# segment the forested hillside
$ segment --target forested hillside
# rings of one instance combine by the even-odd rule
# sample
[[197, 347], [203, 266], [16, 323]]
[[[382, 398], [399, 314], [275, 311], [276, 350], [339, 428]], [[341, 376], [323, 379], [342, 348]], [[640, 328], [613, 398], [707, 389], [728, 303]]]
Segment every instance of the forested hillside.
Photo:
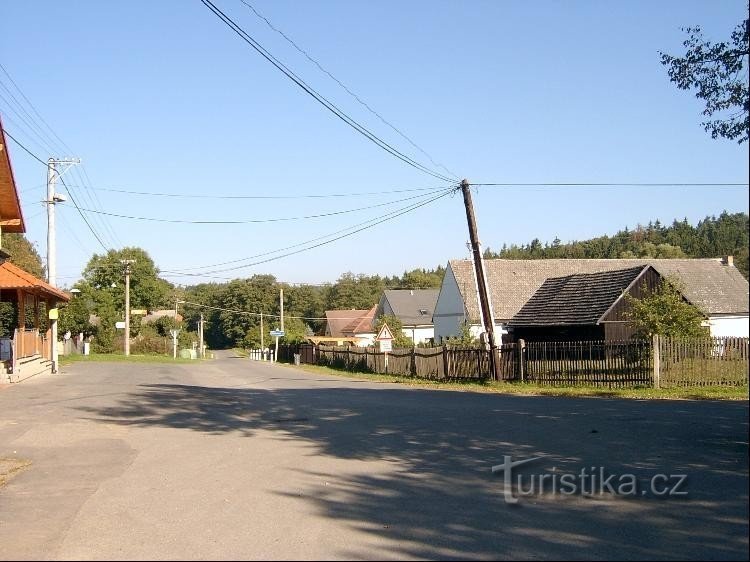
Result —
[[550, 243], [543, 244], [538, 238], [525, 245], [505, 245], [497, 252], [487, 248], [485, 258], [521, 259], [564, 258], [632, 258], [643, 257], [666, 258], [701, 258], [733, 255], [736, 267], [748, 279], [748, 236], [749, 222], [747, 213], [724, 213], [719, 216], [707, 217], [694, 226], [685, 219], [681, 221], [676, 220], [667, 227], [657, 220], [645, 226], [638, 225], [632, 230], [626, 228], [611, 236], [604, 235], [590, 240], [563, 242], [557, 238]]

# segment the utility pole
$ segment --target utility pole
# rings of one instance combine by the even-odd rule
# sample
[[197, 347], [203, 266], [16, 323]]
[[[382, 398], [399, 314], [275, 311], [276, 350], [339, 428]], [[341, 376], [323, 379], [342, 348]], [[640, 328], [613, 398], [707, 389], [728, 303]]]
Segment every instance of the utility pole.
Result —
[[125, 282], [125, 328], [124, 351], [125, 356], [130, 356], [130, 284], [131, 264], [135, 263], [136, 260], [123, 259], [121, 262], [124, 266]]
[[463, 178], [461, 185], [466, 212], [476, 278], [477, 282], [482, 318], [490, 349], [490, 364], [491, 374], [494, 380], [499, 380], [499, 374], [500, 361], [494, 333], [494, 321], [491, 304], [490, 292], [488, 287], [476, 224], [469, 182]]
[[[57, 180], [70, 166], [81, 162], [77, 159], [60, 159], [49, 158], [47, 164], [47, 198], [45, 202], [47, 206], [48, 229], [47, 238], [47, 280], [51, 286], [56, 287], [56, 243], [55, 210], [56, 203], [66, 201], [65, 196], [55, 193], [55, 184]], [[57, 347], [58, 331], [58, 318], [50, 318], [52, 373], [58, 373], [58, 351]], [[62, 172], [58, 172], [57, 168], [58, 164], [65, 167]]]
[[202, 312], [200, 313], [199, 334], [199, 350], [201, 359], [205, 358], [204, 357], [204, 316]]
[[[283, 333], [284, 329], [284, 323], [283, 300], [283, 288], [280, 288], [280, 294], [279, 298], [280, 306], [280, 324], [281, 324], [280, 328]], [[275, 336], [275, 343], [274, 362], [278, 361], [279, 336]]]
[[260, 315], [260, 328], [261, 350], [261, 360], [265, 359], [264, 337], [263, 315], [263, 313], [261, 310]]

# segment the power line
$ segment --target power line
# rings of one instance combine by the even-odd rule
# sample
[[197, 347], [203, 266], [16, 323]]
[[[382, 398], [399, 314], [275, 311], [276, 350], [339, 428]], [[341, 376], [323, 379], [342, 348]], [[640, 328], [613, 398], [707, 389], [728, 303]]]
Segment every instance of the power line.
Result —
[[564, 182], [538, 183], [476, 183], [472, 182], [471, 186], [522, 187], [728, 187], [749, 186], [748, 182], [742, 183], [688, 183], [682, 182], [660, 183], [639, 183], [635, 182], [627, 183], [617, 183], [613, 182], [607, 183]]
[[244, 41], [275, 67], [291, 80], [305, 92], [338, 118], [369, 140], [385, 151], [407, 164], [427, 174], [447, 182], [453, 182], [454, 180], [434, 171], [401, 152], [373, 133], [344, 112], [329, 100], [316, 91], [290, 69], [270, 53], [233, 20], [217, 7], [209, 0], [200, 0], [203, 4]]
[[[31, 120], [31, 126], [24, 118], [24, 123], [43, 140], [47, 150], [53, 153], [62, 147], [71, 153], [75, 152], [70, 147], [55, 131], [44, 118], [13, 78], [4, 66], [0, 63], [0, 69], [36, 116], [31, 115], [6, 84], [0, 81], [0, 86], [7, 91], [18, 107]], [[86, 184], [88, 177], [84, 167], [85, 180], [76, 167], [71, 172], [79, 178], [80, 182], [84, 184], [84, 195], [93, 206], [101, 210], [101, 204], [96, 193], [94, 193], [95, 201], [88, 190]], [[96, 216], [99, 223], [115, 242], [119, 242], [111, 224], [100, 216]], [[38, 122], [39, 120], [53, 136], [51, 137]], [[78, 186], [68, 184], [71, 189]]]
[[354, 197], [374, 195], [382, 195], [413, 192], [438, 191], [446, 188], [446, 186], [441, 186], [387, 190], [381, 191], [359, 192], [350, 192], [319, 194], [279, 195], [222, 195], [194, 194], [159, 192], [134, 191], [117, 188], [90, 187], [89, 189], [96, 191], [119, 193], [130, 195], [159, 197], [205, 199], [250, 200], [283, 200]]
[[[246, 315], [253, 316], [259, 316], [276, 318], [280, 318], [281, 314], [263, 313], [259, 313], [226, 308], [203, 304], [199, 303], [195, 303], [190, 301], [178, 300], [178, 304], [185, 304], [210, 309]], [[288, 319], [313, 320], [328, 320], [328, 317], [309, 317], [289, 315], [285, 314], [283, 318]], [[355, 317], [336, 317], [337, 320], [358, 320], [362, 318], [362, 316]]]
[[213, 274], [245, 268], [266, 263], [294, 255], [323, 246], [353, 235], [382, 223], [386, 222], [434, 202], [456, 191], [456, 187], [447, 190], [443, 193], [426, 201], [414, 204], [398, 212], [393, 213], [366, 226], [363, 226], [353, 231], [322, 242], [293, 251], [287, 253], [235, 267], [216, 270], [203, 273], [184, 273], [177, 271], [162, 269], [163, 272], [179, 274], [186, 276], [209, 277]]
[[[72, 194], [62, 176], [58, 173], [57, 177], [62, 183], [72, 202], [82, 218], [96, 239], [104, 249], [106, 253], [110, 250], [102, 241], [98, 234], [93, 228], [82, 211]], [[3, 127], [2, 129], [4, 133], [20, 147], [36, 160], [38, 161], [47, 168], [49, 168], [49, 163], [45, 162], [39, 157], [32, 152], [25, 146], [21, 143]]]
[[282, 217], [263, 219], [229, 220], [196, 220], [168, 219], [125, 215], [82, 208], [86, 212], [133, 220], [160, 222], [169, 223], [194, 224], [204, 224], [208, 225], [225, 224], [249, 224], [270, 223], [303, 220], [315, 219], [345, 214], [387, 206], [406, 201], [426, 197], [422, 194], [414, 196], [362, 207], [331, 212], [311, 215], [291, 217]]
[[265, 22], [268, 27], [280, 35], [320, 70], [334, 81], [352, 97], [383, 123], [389, 127], [430, 160], [433, 165], [441, 168], [456, 179], [458, 179], [455, 173], [448, 169], [442, 164], [435, 161], [431, 155], [418, 145], [408, 136], [388, 121], [355, 93], [326, 69], [315, 59], [286, 34], [275, 26], [251, 4], [245, 0], [239, 0], [244, 4], [259, 18]]

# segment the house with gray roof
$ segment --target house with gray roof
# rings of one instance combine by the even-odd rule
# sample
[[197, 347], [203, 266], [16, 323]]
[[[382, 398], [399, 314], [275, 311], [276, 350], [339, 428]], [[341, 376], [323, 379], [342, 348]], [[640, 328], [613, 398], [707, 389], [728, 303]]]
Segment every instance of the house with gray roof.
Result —
[[438, 289], [402, 289], [400, 290], [385, 290], [380, 298], [375, 315], [376, 319], [384, 314], [396, 316], [402, 322], [402, 332], [416, 344], [431, 341], [434, 337], [434, 329], [432, 317], [439, 293]]
[[[644, 275], [648, 265], [659, 278], [675, 278], [680, 282], [683, 297], [703, 313], [712, 336], [748, 337], [748, 282], [734, 266], [732, 257], [696, 259], [567, 259], [523, 260], [488, 259], [485, 263], [496, 333], [507, 339], [515, 330], [532, 329], [535, 315], [549, 324], [556, 314], [563, 314], [563, 320], [569, 321], [589, 307], [588, 321], [598, 312], [602, 312], [601, 307], [627, 280], [629, 274], [639, 268]], [[473, 264], [471, 260], [450, 260], [433, 315], [436, 342], [459, 334], [462, 323], [467, 322], [476, 337], [483, 331]], [[612, 326], [610, 338], [622, 339], [628, 336], [624, 327], [617, 338]], [[600, 315], [594, 325], [601, 325], [606, 319]], [[561, 293], [559, 302], [552, 299], [557, 293]]]

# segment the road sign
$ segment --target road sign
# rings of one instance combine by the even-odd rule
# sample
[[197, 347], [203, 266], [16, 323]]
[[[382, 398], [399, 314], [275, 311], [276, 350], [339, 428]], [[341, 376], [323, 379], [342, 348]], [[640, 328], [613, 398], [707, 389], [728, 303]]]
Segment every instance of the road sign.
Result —
[[384, 339], [386, 340], [379, 340], [379, 348], [381, 352], [391, 352], [392, 350], [392, 340], [388, 339]]
[[389, 341], [395, 339], [389, 327], [384, 323], [375, 339], [378, 341], [383, 341], [387, 340]]
[[285, 336], [285, 331], [279, 330], [271, 330], [270, 333], [271, 336], [277, 337], [281, 337]]
[[131, 315], [145, 315], [147, 314], [147, 310], [145, 309], [131, 309]]
[[116, 329], [125, 329], [125, 322], [123, 321], [117, 321], [115, 325]]

